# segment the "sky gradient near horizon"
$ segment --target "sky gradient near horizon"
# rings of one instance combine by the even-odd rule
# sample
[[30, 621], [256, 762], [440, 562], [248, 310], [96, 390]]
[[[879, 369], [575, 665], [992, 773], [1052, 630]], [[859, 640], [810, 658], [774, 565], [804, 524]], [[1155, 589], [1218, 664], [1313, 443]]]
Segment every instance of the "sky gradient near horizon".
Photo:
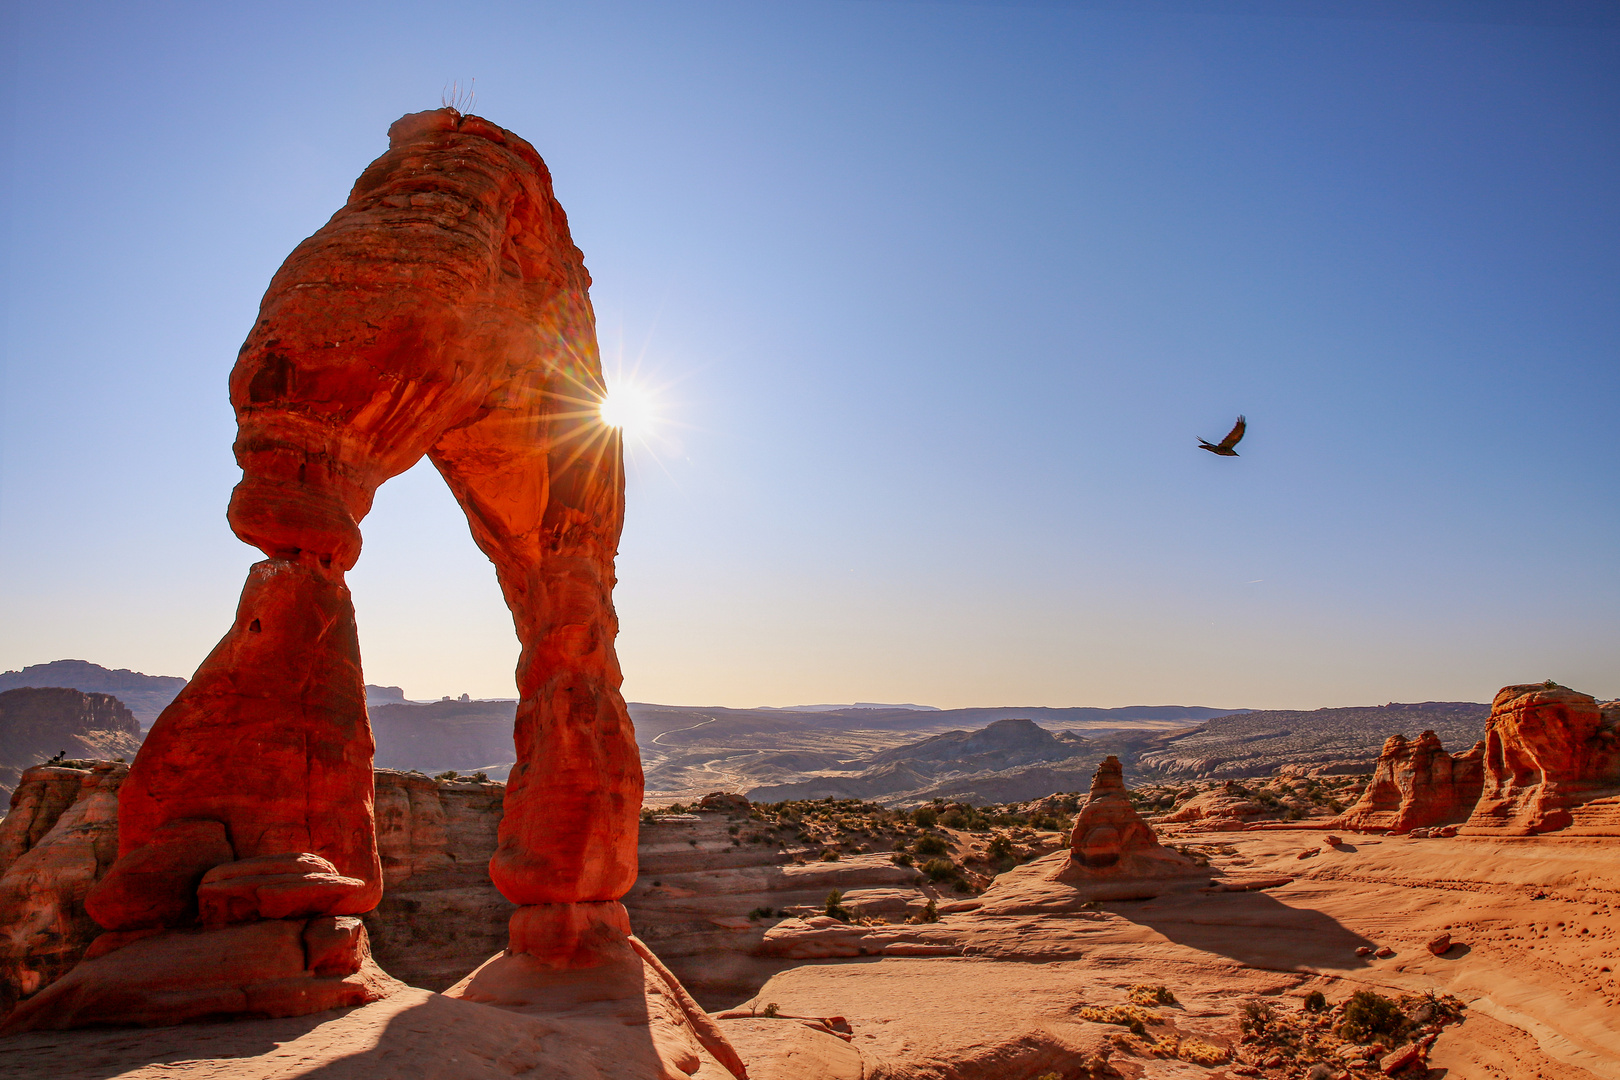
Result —
[[[399, 114], [439, 106], [446, 83], [477, 81], [474, 111], [528, 138], [547, 160], [590, 270], [605, 365], [657, 388], [662, 426], [632, 450], [617, 600], [628, 699], [738, 706], [866, 700], [953, 706], [1184, 704], [1278, 709], [1489, 697], [1501, 684], [1550, 678], [1606, 698], [1620, 695], [1620, 27], [1612, 4], [1507, 2], [779, 2], [373, 4], [95, 4], [9, 5], [0, 428], [0, 670], [67, 657], [188, 677], [226, 628], [253, 551], [233, 538], [223, 516], [236, 471], [225, 379], [271, 273], [337, 208]], [[424, 464], [381, 489], [352, 582], [368, 682], [402, 685], [409, 697], [511, 696], [517, 645], [492, 574], [438, 475]], [[1236, 460], [1199, 451], [1241, 412], [1251, 424]]]

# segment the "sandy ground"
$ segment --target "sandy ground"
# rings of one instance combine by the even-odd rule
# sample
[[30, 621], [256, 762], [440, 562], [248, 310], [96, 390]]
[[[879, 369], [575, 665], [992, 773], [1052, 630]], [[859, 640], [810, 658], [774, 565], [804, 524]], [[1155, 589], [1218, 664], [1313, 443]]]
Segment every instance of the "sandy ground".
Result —
[[[750, 1004], [788, 1014], [847, 1017], [853, 1038], [847, 1043], [793, 1021], [728, 1021], [758, 1080], [1030, 1080], [1052, 1070], [1066, 1077], [1108, 1048], [1121, 1029], [1081, 1019], [1080, 1008], [1124, 1002], [1131, 985], [1168, 985], [1179, 1004], [1159, 1007], [1160, 1031], [1230, 1047], [1242, 1003], [1259, 996], [1289, 1006], [1315, 988], [1335, 1002], [1359, 988], [1453, 993], [1469, 1004], [1465, 1021], [1446, 1029], [1429, 1056], [1430, 1080], [1620, 1080], [1620, 846], [1612, 841], [1499, 841], [1348, 837], [1340, 851], [1325, 847], [1320, 830], [1247, 833], [1185, 834], [1178, 841], [1205, 846], [1223, 880], [1293, 879], [1283, 885], [1249, 892], [1180, 892], [1065, 911], [1013, 914], [1039, 874], [1035, 865], [1004, 874], [980, 911], [952, 914], [930, 929], [961, 944], [963, 957], [871, 957], [808, 963], [774, 976]], [[375, 1077], [624, 1077], [624, 1056], [603, 1033], [414, 991], [358, 1009], [303, 1018], [141, 1031], [117, 1030], [29, 1034], [0, 1042], [0, 1076], [225, 1080]], [[1210, 1068], [1113, 1049], [1111, 1065], [1130, 1080], [1235, 1077], [1228, 1065]], [[1457, 943], [1439, 957], [1424, 944], [1443, 930]], [[1357, 946], [1393, 948], [1388, 959], [1355, 956]], [[1285, 1063], [1265, 1075], [1291, 1078], [1302, 1071]]]

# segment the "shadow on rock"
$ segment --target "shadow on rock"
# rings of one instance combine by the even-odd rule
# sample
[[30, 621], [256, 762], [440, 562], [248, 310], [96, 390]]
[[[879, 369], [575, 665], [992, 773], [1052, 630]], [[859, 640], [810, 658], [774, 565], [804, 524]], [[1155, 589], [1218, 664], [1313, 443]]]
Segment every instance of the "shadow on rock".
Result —
[[1340, 969], [1367, 967], [1366, 961], [1354, 954], [1357, 948], [1374, 944], [1324, 913], [1311, 909], [1291, 906], [1258, 889], [1250, 892], [1197, 893], [1170, 893], [1145, 901], [1101, 901], [1098, 907], [1118, 917], [1149, 928], [1177, 944], [1226, 957], [1250, 966], [1278, 970], [1322, 967]]

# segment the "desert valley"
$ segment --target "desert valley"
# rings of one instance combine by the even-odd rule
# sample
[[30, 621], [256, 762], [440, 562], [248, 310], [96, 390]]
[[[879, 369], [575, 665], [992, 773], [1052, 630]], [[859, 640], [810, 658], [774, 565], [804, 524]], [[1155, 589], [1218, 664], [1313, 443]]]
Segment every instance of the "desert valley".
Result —
[[[631, 704], [650, 789], [640, 820], [636, 882], [623, 899], [633, 930], [690, 993], [756, 1080], [892, 1078], [1489, 1076], [1620, 1077], [1620, 859], [1620, 708], [1554, 686], [1508, 687], [1492, 707], [1444, 702], [1301, 714], [1172, 707], [1102, 710], [926, 710], [922, 709], [704, 710]], [[0, 1043], [0, 1064], [31, 1073], [72, 1053], [82, 1076], [633, 1075], [562, 1053], [567, 1023], [516, 1028], [442, 995], [504, 946], [513, 907], [491, 883], [486, 864], [497, 846], [513, 702], [408, 703], [375, 686], [377, 841], [385, 883], [380, 903], [361, 917], [375, 962], [402, 986], [373, 1004], [306, 1017], [147, 1029], [14, 1034]], [[12, 810], [0, 825], [0, 1005], [22, 1016], [76, 965], [99, 933], [84, 900], [117, 856], [118, 792], [142, 729], [114, 692], [14, 688], [0, 692]], [[149, 678], [81, 663], [0, 675], [5, 683], [71, 681], [141, 693]], [[457, 1029], [457, 1059], [428, 1063], [447, 1027]], [[54, 739], [68, 755], [24, 766]]]

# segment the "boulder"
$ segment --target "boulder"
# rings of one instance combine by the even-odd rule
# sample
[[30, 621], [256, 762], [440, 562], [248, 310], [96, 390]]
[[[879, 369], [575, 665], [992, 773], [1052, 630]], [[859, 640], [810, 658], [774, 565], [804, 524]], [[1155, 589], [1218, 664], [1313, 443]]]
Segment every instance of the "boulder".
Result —
[[1620, 835], [1620, 740], [1620, 702], [1598, 703], [1593, 697], [1550, 682], [1504, 687], [1495, 697], [1486, 730], [1483, 792], [1463, 831], [1468, 834], [1529, 835], [1559, 830], [1600, 835]]
[[1200, 828], [1212, 831], [1236, 831], [1244, 828], [1249, 820], [1266, 813], [1268, 808], [1236, 791], [1238, 785], [1229, 781], [1221, 788], [1202, 793], [1188, 800], [1162, 819], [1166, 822], [1179, 823], [1197, 823]]
[[747, 814], [752, 805], [746, 797], [738, 793], [722, 792], [712, 792], [702, 797], [697, 806], [697, 810]]

